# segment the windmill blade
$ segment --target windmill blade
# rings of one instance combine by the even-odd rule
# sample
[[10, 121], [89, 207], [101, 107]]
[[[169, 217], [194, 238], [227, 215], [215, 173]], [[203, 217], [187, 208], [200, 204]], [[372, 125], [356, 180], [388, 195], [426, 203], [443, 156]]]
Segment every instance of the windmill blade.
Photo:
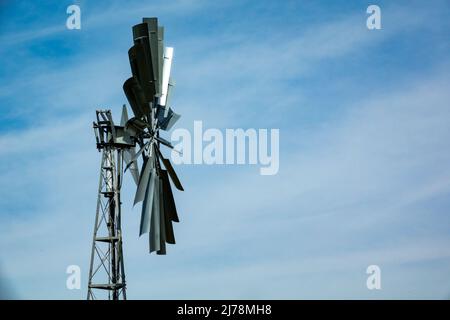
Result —
[[[150, 50], [148, 40], [147, 33], [135, 43], [135, 44], [128, 52], [130, 64], [132, 71], [133, 76], [137, 79], [142, 89], [147, 103], [151, 102], [156, 92], [156, 81], [153, 76], [153, 68], [150, 54]], [[144, 32], [148, 29], [145, 25]]]
[[174, 149], [174, 147], [170, 142], [163, 138], [157, 136], [153, 137], [159, 142], [168, 147], [171, 149]]
[[184, 190], [178, 177], [169, 159], [164, 158], [159, 148], [155, 148], [157, 151], [158, 155], [161, 159], [172, 181], [177, 189], [181, 191], [185, 191]]
[[164, 37], [164, 27], [160, 26], [159, 25], [157, 30], [158, 42], [158, 71], [157, 86], [158, 90], [157, 92], [160, 97], [162, 93], [162, 76], [163, 72], [164, 54], [164, 43], [163, 45]]
[[179, 180], [173, 167], [169, 159], [162, 158], [163, 163], [165, 167], [168, 172], [171, 179], [177, 189], [181, 191], [184, 191], [184, 189], [181, 184], [180, 180]]
[[150, 228], [149, 241], [150, 253], [156, 251], [161, 251], [161, 238], [162, 234], [161, 225], [160, 204], [159, 178], [156, 179], [154, 193], [153, 204], [151, 212], [151, 224]]
[[170, 102], [171, 100], [172, 95], [173, 97], [173, 93], [175, 90], [175, 86], [176, 84], [175, 79], [174, 79], [171, 77], [169, 77], [169, 85], [167, 87], [167, 94], [166, 103], [166, 107], [170, 107], [171, 106]]
[[125, 163], [130, 163], [129, 169], [134, 181], [135, 181], [136, 185], [138, 185], [139, 181], [139, 173], [138, 164], [136, 160], [132, 161], [136, 154], [135, 147], [131, 147], [133, 148], [125, 149], [124, 152], [124, 157]]
[[172, 79], [172, 77], [169, 77], [169, 81], [168, 83], [166, 99], [165, 110], [165, 117], [167, 117], [168, 116], [169, 108], [171, 105], [171, 97], [173, 94], [175, 86], [175, 80]]
[[160, 248], [157, 252], [158, 255], [165, 255], [166, 253], [166, 219], [164, 209], [163, 201], [163, 197], [162, 182], [161, 177], [159, 177], [159, 186], [158, 193], [159, 197], [158, 202], [158, 207], [155, 209], [159, 209], [159, 221], [160, 235], [159, 239], [160, 243]]
[[[165, 211], [165, 206], [164, 208], [164, 220], [165, 228], [166, 242], [172, 244], [176, 244], [175, 239], [172, 221], [170, 219], [168, 215]], [[164, 198], [164, 195], [163, 196]]]
[[[158, 19], [153, 17], [153, 18], [143, 18], [143, 24], [145, 24], [147, 28], [147, 35], [148, 43], [150, 50], [150, 55], [152, 67], [153, 77], [155, 81], [155, 94], [160, 94], [159, 89], [160, 86], [158, 85], [159, 71], [160, 65], [159, 67], [158, 40]], [[145, 33], [142, 29], [141, 34], [144, 34], [143, 39], [145, 39]]]
[[[179, 222], [179, 220], [175, 203], [171, 187], [169, 180], [168, 174], [166, 170], [161, 170], [161, 176], [163, 184], [164, 204], [164, 210], [169, 220], [175, 222]], [[175, 243], [175, 239], [173, 237], [173, 243]], [[169, 231], [167, 234], [169, 235]], [[169, 239], [169, 236], [167, 238]]]
[[[164, 218], [165, 228], [166, 242], [170, 244], [174, 244], [176, 243], [174, 233], [172, 221], [169, 218], [166, 212], [164, 210]], [[163, 196], [164, 198], [164, 195]]]
[[162, 90], [160, 102], [160, 105], [165, 106], [166, 106], [167, 97], [169, 84], [170, 75], [171, 71], [171, 67], [173, 56], [173, 48], [171, 47], [166, 47], [164, 50], [163, 73], [162, 71]]
[[149, 113], [146, 113], [147, 104], [145, 100], [144, 94], [140, 85], [135, 77], [131, 77], [124, 82], [123, 89], [125, 94], [130, 105], [136, 118], [141, 119], [145, 115]]
[[152, 156], [151, 156], [144, 161], [140, 176], [138, 185], [135, 196], [133, 205], [137, 205], [136, 204], [144, 199], [147, 192], [147, 188], [149, 181], [151, 171], [154, 169], [154, 160]]
[[120, 126], [125, 127], [125, 126], [128, 121], [129, 120], [128, 115], [127, 109], [125, 104], [124, 104], [122, 109], [122, 113], [121, 118]]
[[148, 146], [152, 143], [153, 139], [152, 139], [148, 141], [138, 152], [133, 155], [127, 164], [124, 171], [125, 173], [138, 158], [143, 152], [146, 148]]
[[172, 129], [173, 126], [180, 118], [182, 116], [172, 111], [172, 110], [169, 106], [168, 112], [169, 116], [165, 118], [167, 119], [167, 121], [163, 123], [164, 129], [162, 129], [168, 131]]
[[156, 174], [156, 170], [154, 167], [150, 169], [148, 182], [145, 187], [146, 189], [144, 201], [142, 207], [141, 219], [140, 226], [140, 236], [145, 233], [151, 232], [151, 224], [152, 224], [151, 220], [153, 215], [153, 211], [155, 199], [155, 189], [158, 184], [159, 186], [159, 180]]
[[158, 120], [158, 124], [160, 129], [167, 131], [169, 131], [173, 126], [179, 119], [181, 116], [173, 111], [170, 107], [166, 106], [166, 107], [159, 106], [157, 110], [157, 112], [156, 116]]

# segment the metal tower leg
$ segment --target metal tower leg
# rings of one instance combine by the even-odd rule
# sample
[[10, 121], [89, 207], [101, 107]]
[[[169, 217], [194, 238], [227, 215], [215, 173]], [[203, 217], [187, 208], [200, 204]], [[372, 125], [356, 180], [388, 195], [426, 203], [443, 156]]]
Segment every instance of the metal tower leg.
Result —
[[126, 299], [126, 287], [122, 246], [120, 198], [120, 191], [122, 176], [122, 150], [107, 145], [102, 151], [96, 215], [93, 236], [88, 286], [87, 300], [99, 298], [117, 300]]

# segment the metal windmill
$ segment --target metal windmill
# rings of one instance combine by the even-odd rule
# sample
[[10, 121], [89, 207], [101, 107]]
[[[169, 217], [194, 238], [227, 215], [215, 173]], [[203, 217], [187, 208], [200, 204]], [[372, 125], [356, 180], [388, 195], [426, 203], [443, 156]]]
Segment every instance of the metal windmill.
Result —
[[[120, 192], [124, 173], [129, 170], [137, 186], [134, 205], [142, 201], [142, 209], [139, 235], [149, 233], [149, 241], [150, 253], [166, 254], [166, 243], [174, 244], [175, 240], [172, 222], [179, 221], [169, 178], [177, 189], [184, 190], [169, 160], [164, 157], [160, 149], [161, 145], [174, 149], [170, 142], [159, 136], [160, 130], [170, 130], [180, 116], [171, 110], [169, 100], [174, 84], [170, 77], [173, 48], [163, 46], [164, 28], [158, 25], [158, 18], [144, 18], [142, 23], [132, 26], [134, 44], [128, 51], [132, 75], [122, 86], [134, 115], [129, 119], [126, 106], [123, 107], [120, 125], [115, 124], [110, 110], [96, 110], [97, 121], [93, 124], [98, 150], [102, 152], [97, 207], [92, 246], [87, 299], [99, 298], [103, 291], [103, 297], [116, 300], [126, 298], [126, 286], [122, 245]], [[138, 160], [142, 156], [142, 165], [139, 171]], [[140, 149], [136, 153], [136, 145]]]

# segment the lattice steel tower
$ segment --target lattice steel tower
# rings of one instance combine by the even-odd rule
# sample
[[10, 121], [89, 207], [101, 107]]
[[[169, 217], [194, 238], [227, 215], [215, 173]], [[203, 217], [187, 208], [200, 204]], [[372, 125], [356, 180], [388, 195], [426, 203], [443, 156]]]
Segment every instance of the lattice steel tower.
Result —
[[120, 143], [116, 137], [116, 133], [121, 127], [114, 125], [110, 110], [102, 111], [96, 111], [98, 121], [93, 123], [98, 150], [102, 152], [95, 223], [94, 227], [89, 275], [87, 299], [105, 298], [115, 300], [126, 299], [126, 288], [124, 262], [122, 247], [121, 214], [120, 192], [123, 174], [123, 151], [133, 146], [132, 144]]

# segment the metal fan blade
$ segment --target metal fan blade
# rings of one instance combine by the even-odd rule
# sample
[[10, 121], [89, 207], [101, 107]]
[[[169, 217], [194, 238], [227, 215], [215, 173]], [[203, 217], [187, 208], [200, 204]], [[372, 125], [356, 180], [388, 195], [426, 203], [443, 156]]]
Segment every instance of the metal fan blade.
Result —
[[163, 72], [164, 54], [164, 43], [163, 45], [164, 37], [164, 27], [160, 26], [158, 26], [157, 34], [158, 38], [158, 76], [157, 80], [158, 90], [158, 95], [161, 96], [162, 92], [162, 76]]
[[149, 179], [152, 169], [154, 169], [154, 161], [153, 157], [149, 157], [144, 163], [141, 172], [138, 185], [135, 196], [133, 205], [135, 205], [139, 202], [143, 200], [146, 194]]
[[[161, 176], [163, 184], [164, 206], [164, 210], [167, 216], [170, 221], [179, 222], [179, 219], [171, 187], [169, 180], [168, 174], [166, 170], [161, 170]], [[172, 240], [175, 241], [175, 239]], [[169, 235], [168, 238], [169, 240]]]
[[159, 196], [158, 207], [155, 209], [159, 209], [159, 213], [160, 225], [159, 223], [160, 231], [160, 248], [157, 252], [158, 255], [165, 255], [166, 253], [166, 219], [164, 210], [163, 199], [163, 198], [162, 180], [160, 176], [157, 183], [159, 182], [159, 186], [157, 195]]
[[154, 194], [153, 203], [151, 214], [151, 222], [149, 238], [149, 242], [150, 252], [156, 251], [160, 251], [161, 247], [161, 225], [160, 208], [160, 204], [159, 197], [160, 199], [159, 190], [159, 178], [157, 178], [155, 182]]
[[148, 105], [145, 98], [144, 93], [138, 81], [135, 77], [131, 77], [124, 82], [123, 88], [124, 92], [136, 118], [140, 119], [148, 113]]
[[169, 106], [164, 107], [160, 106], [157, 111], [156, 118], [157, 116], [159, 128], [163, 129], [161, 130], [169, 131], [173, 126], [179, 119], [181, 116], [173, 111]]
[[159, 142], [168, 147], [171, 149], [174, 149], [174, 147], [170, 142], [163, 138], [155, 136], [154, 138]]
[[165, 105], [165, 111], [164, 116], [167, 117], [168, 115], [169, 110], [171, 106], [171, 96], [173, 95], [175, 84], [175, 80], [171, 79], [173, 78], [171, 76], [169, 79], [167, 90]]
[[165, 226], [166, 238], [166, 242], [170, 244], [176, 244], [172, 222], [171, 220], [167, 219], [167, 217], [165, 214]]
[[[140, 31], [143, 33], [143, 37], [136, 41], [135, 45], [131, 47], [128, 53], [133, 76], [137, 78], [145, 96], [145, 100], [147, 103], [152, 101], [153, 97], [156, 92], [156, 85], [155, 80], [153, 77], [152, 64], [150, 54], [150, 50], [146, 30], [147, 32], [147, 27], [139, 27], [144, 29]], [[143, 111], [149, 111], [148, 109]]]
[[139, 182], [139, 171], [137, 161], [131, 161], [134, 157], [136, 153], [135, 148], [133, 147], [129, 149], [125, 149], [124, 153], [124, 157], [125, 163], [130, 163], [130, 164], [129, 168], [132, 176], [137, 186]]
[[127, 109], [125, 104], [124, 103], [122, 110], [122, 114], [121, 119], [120, 126], [125, 127], [126, 124], [128, 120], [129, 120], [128, 115]]
[[169, 218], [167, 214], [167, 213], [164, 212], [165, 224], [166, 242], [171, 244], [175, 244], [176, 243], [174, 233], [172, 222]]
[[171, 129], [176, 122], [180, 119], [181, 115], [178, 114], [172, 111], [169, 107], [168, 115], [169, 114], [172, 112], [171, 116], [166, 117], [166, 119], [168, 119], [167, 123], [165, 125], [165, 130], [167, 131], [171, 130]]
[[181, 191], [185, 191], [184, 190], [178, 177], [169, 159], [164, 158], [159, 148], [155, 148], [157, 151], [158, 155], [161, 159], [164, 165], [164, 166], [169, 174], [170, 177], [176, 188]]
[[159, 71], [160, 67], [159, 64], [158, 41], [158, 18], [143, 18], [143, 22], [147, 27], [148, 41], [150, 49], [151, 63], [152, 63], [153, 79], [156, 80], [156, 84], [155, 88], [156, 90], [156, 94], [160, 94], [159, 90], [160, 86], [158, 85]]
[[173, 48], [171, 47], [166, 47], [164, 50], [164, 60], [163, 64], [162, 81], [162, 92], [161, 96], [160, 103], [162, 106], [166, 106], [167, 98], [169, 83], [171, 68], [172, 61], [173, 57]]
[[150, 170], [148, 182], [146, 186], [146, 191], [144, 201], [142, 207], [141, 219], [140, 226], [140, 236], [145, 233], [151, 232], [151, 219], [153, 215], [153, 211], [155, 199], [155, 188], [159, 183], [155, 167]]
[[143, 152], [148, 145], [152, 142], [152, 139], [151, 139], [136, 153], [132, 156], [132, 158], [128, 161], [126, 166], [124, 170], [125, 173], [129, 167], [134, 163]]
[[[157, 77], [157, 66], [153, 58], [156, 53], [152, 49], [157, 37], [155, 33], [149, 33], [150, 29], [157, 29], [157, 18], [147, 19], [152, 21], [143, 20], [143, 23], [133, 26], [133, 37], [135, 46], [134, 52], [129, 52], [130, 63], [132, 68], [133, 75], [138, 76], [139, 79], [144, 88], [147, 99], [148, 98], [147, 102], [151, 102], [153, 98], [153, 95], [157, 93], [157, 85], [156, 81]], [[149, 26], [150, 23], [153, 26]]]

